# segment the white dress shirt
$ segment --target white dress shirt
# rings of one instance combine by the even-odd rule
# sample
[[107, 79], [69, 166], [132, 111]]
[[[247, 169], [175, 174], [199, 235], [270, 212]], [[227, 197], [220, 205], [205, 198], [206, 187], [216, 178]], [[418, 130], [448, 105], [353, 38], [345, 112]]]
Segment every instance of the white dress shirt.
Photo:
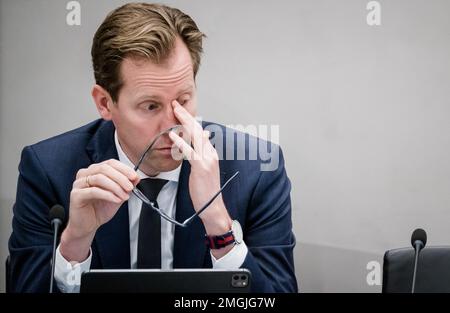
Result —
[[[55, 271], [55, 278], [58, 288], [63, 292], [78, 292], [80, 287], [80, 281], [81, 273], [88, 271], [90, 269], [92, 253], [90, 252], [88, 258], [84, 261], [80, 263], [72, 262], [68, 261], [61, 255], [59, 245], [56, 252]], [[168, 180], [157, 196], [157, 201], [160, 209], [170, 216], [175, 218], [176, 206], [176, 199], [179, 177], [181, 169], [181, 165], [177, 168], [168, 172], [162, 172], [152, 178], [158, 178]], [[142, 203], [132, 192], [128, 201], [129, 219], [130, 251], [130, 267], [135, 269], [137, 264], [137, 253], [139, 226], [139, 219]], [[173, 253], [175, 225], [161, 218], [161, 269], [173, 269]], [[217, 260], [211, 253], [211, 257], [213, 268], [220, 269], [236, 269], [240, 267], [245, 260], [248, 250], [247, 245], [243, 242], [235, 246], [224, 256]], [[123, 151], [118, 140], [116, 131], [114, 135], [115, 141], [115, 145], [118, 153], [119, 161], [134, 169], [134, 166]], [[138, 169], [138, 174], [141, 179], [149, 177]]]

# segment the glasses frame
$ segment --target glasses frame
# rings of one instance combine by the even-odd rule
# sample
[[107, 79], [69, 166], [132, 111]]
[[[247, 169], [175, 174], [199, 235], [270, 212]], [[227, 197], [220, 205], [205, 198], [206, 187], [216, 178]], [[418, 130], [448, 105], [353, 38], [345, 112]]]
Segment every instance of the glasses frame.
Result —
[[[135, 196], [143, 202], [150, 206], [154, 210], [163, 218], [174, 225], [182, 227], [186, 227], [190, 225], [196, 216], [200, 215], [217, 197], [221, 194], [224, 189], [239, 173], [237, 170], [223, 185], [213, 196], [210, 200], [205, 203], [200, 210], [199, 210], [191, 216], [181, 223], [171, 217], [159, 208], [151, 201], [135, 186], [132, 191]], [[144, 152], [136, 165], [135, 164], [134, 170], [137, 171], [145, 158], [147, 154], [151, 152], [153, 147], [156, 142], [161, 136], [174, 130], [182, 127], [182, 125], [176, 125], [169, 128], [157, 134], [150, 144]]]

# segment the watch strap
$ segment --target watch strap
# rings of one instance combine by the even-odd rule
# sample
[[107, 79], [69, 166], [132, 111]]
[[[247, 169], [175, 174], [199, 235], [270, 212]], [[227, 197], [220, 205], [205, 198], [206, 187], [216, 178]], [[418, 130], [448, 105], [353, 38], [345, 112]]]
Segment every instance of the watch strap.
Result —
[[205, 235], [205, 241], [207, 246], [211, 249], [219, 249], [227, 246], [236, 242], [235, 241], [234, 235], [232, 230], [230, 230], [230, 231], [222, 235], [212, 236]]

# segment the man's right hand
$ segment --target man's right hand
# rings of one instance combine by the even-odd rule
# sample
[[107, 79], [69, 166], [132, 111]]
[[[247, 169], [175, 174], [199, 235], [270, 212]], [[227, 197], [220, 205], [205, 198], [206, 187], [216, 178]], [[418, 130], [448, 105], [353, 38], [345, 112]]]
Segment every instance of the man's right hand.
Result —
[[60, 250], [63, 257], [69, 261], [82, 262], [89, 256], [89, 252], [93, 239], [98, 228], [112, 219], [122, 204], [129, 199], [129, 195], [133, 188], [138, 184], [140, 180], [137, 174], [133, 169], [115, 159], [111, 159], [100, 163], [91, 165], [85, 169], [80, 169], [77, 174], [70, 196], [70, 208], [68, 224], [61, 237]]

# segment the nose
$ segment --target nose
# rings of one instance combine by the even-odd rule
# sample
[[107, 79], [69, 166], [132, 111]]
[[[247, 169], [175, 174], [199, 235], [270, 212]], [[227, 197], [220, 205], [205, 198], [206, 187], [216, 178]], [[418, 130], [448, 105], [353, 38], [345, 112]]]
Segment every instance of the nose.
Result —
[[172, 127], [177, 124], [179, 124], [179, 122], [175, 116], [171, 103], [167, 103], [165, 107], [163, 120], [162, 118], [160, 128], [161, 126], [161, 131], [167, 130], [168, 128]]

